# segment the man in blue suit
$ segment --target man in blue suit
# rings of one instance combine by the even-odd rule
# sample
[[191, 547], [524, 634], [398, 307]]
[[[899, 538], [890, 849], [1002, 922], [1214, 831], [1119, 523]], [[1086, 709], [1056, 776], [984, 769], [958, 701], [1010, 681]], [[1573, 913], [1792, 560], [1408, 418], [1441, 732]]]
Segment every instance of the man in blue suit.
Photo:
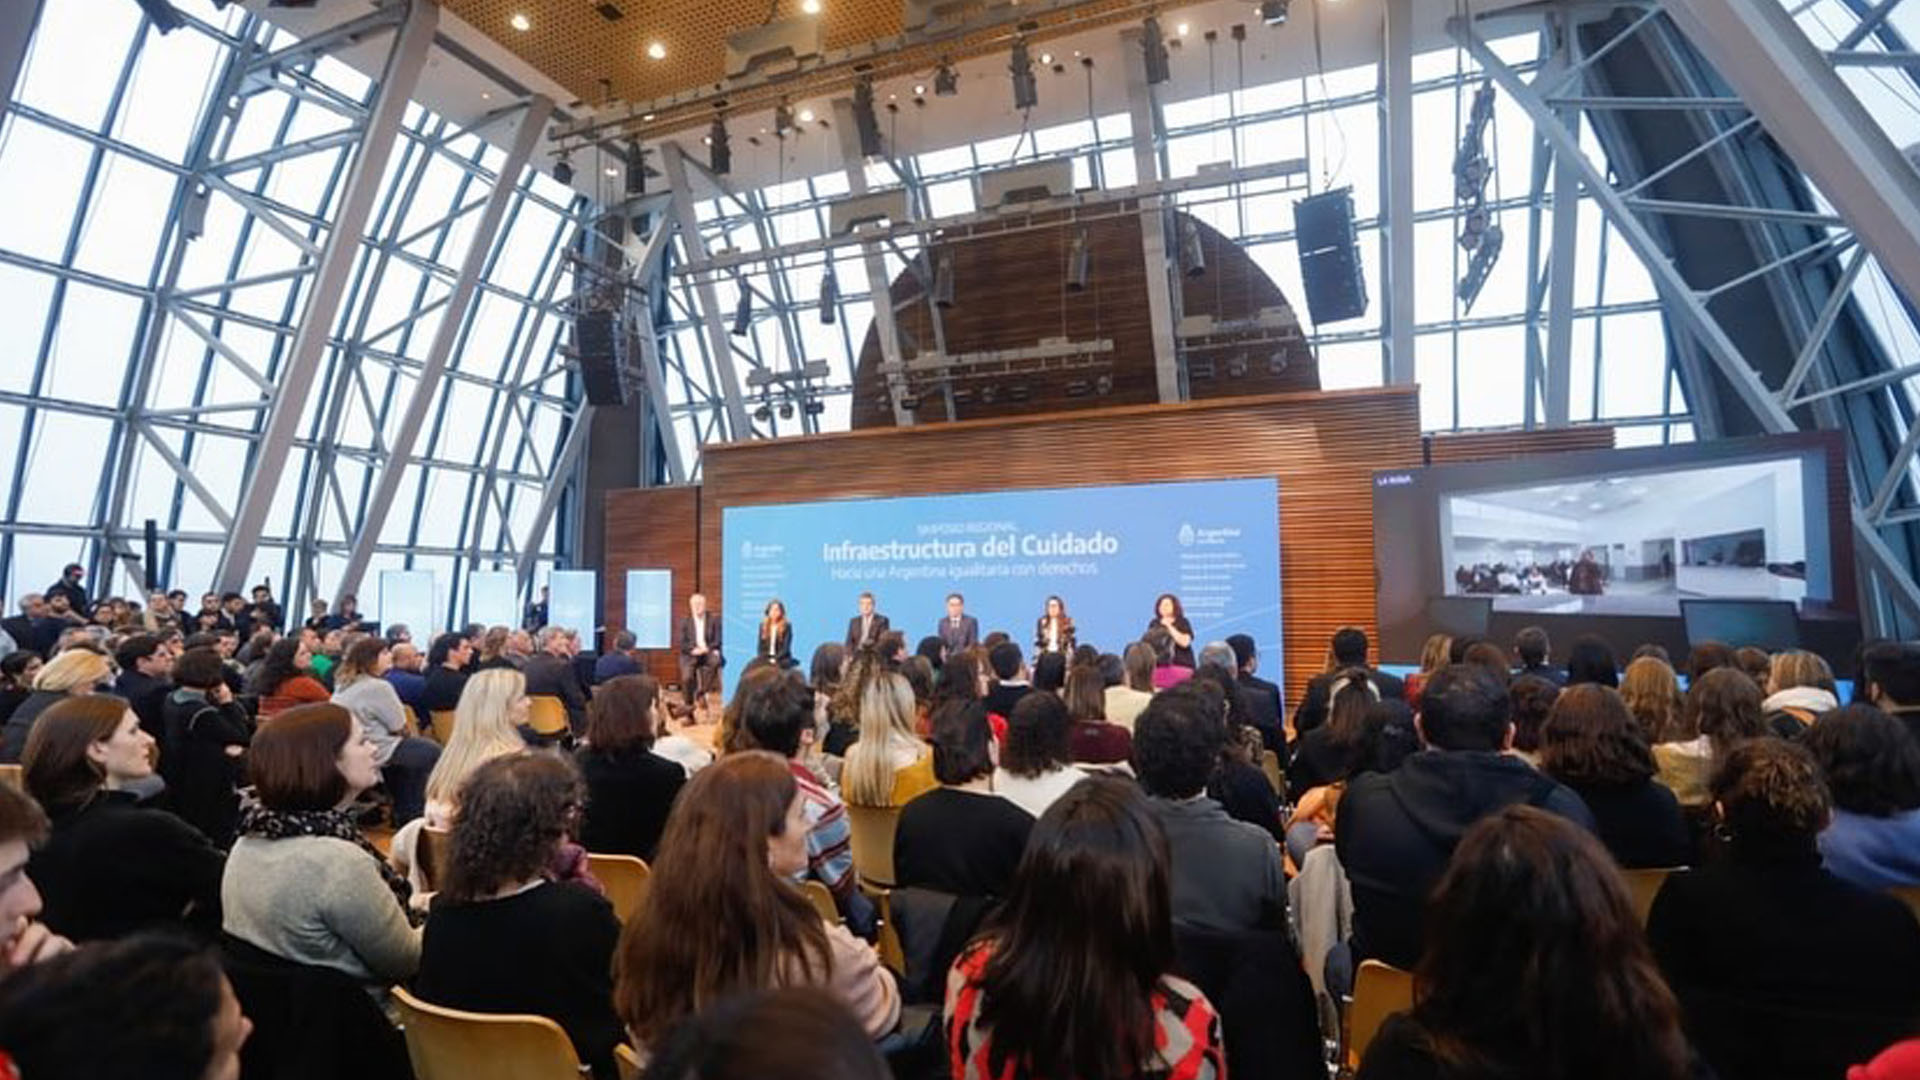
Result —
[[958, 593], [952, 593], [946, 598], [947, 616], [940, 621], [937, 632], [948, 657], [979, 643], [979, 628], [977, 619], [964, 611], [964, 598]]

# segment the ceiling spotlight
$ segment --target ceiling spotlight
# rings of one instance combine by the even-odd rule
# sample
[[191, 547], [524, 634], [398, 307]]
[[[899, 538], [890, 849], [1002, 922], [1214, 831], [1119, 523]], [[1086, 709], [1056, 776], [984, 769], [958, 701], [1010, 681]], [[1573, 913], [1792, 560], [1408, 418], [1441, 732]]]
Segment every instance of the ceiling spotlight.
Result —
[[510, 17], [509, 22], [510, 26], [516, 31], [525, 32], [531, 29], [531, 22], [525, 14], [521, 13], [515, 13]]
[[611, 166], [607, 166], [604, 170], [606, 176], [610, 178], [618, 177], [620, 175], [620, 171], [615, 167]]
[[947, 59], [943, 58], [936, 69], [933, 79], [934, 91], [937, 96], [953, 96], [957, 94], [958, 86], [958, 76]]
[[1268, 26], [1275, 26], [1283, 24], [1287, 21], [1288, 14], [1289, 0], [1261, 0], [1256, 9], [1261, 20]]
[[1083, 228], [1076, 232], [1071, 242], [1066, 269], [1066, 288], [1071, 292], [1084, 292], [1087, 287], [1090, 274], [1090, 247], [1088, 231]]
[[651, 112], [642, 114], [641, 121], [644, 123], [652, 122], [656, 118], [656, 114]]
[[1150, 15], [1142, 23], [1142, 46], [1147, 84], [1154, 85], [1167, 82], [1170, 77], [1168, 51], [1156, 17]]
[[1183, 217], [1180, 226], [1180, 259], [1187, 277], [1196, 278], [1204, 275], [1206, 271], [1206, 257], [1204, 244], [1196, 222], [1191, 217]]
[[571, 184], [574, 174], [573, 168], [567, 156], [563, 153], [555, 162], [552, 169], [553, 178], [558, 182], [564, 184]]
[[783, 100], [775, 107], [773, 115], [774, 132], [781, 137], [794, 126], [794, 117], [791, 107]]
[[837, 289], [837, 278], [830, 264], [821, 280], [819, 300], [819, 317], [822, 325], [833, 325], [836, 320], [838, 294]]
[[740, 294], [737, 304], [731, 334], [736, 337], [745, 337], [749, 335], [753, 316], [753, 293], [743, 278], [739, 283]]
[[1037, 83], [1025, 39], [1018, 39], [1011, 50], [1009, 69], [1011, 74], [1015, 108], [1022, 111], [1030, 109], [1037, 105]]
[[1053, 62], [1053, 55], [1049, 52], [1044, 52], [1039, 57], [1040, 63], [1044, 66], [1050, 66]]
[[797, 114], [798, 120], [802, 123], [812, 123], [816, 118], [813, 110], [809, 108], [803, 108]]
[[932, 288], [932, 298], [935, 305], [943, 309], [951, 308], [954, 304], [954, 275], [951, 255], [942, 254], [937, 262]]
[[921, 97], [925, 95], [926, 89], [925, 84], [916, 84], [913, 89], [913, 92], [916, 97]]
[[666, 56], [666, 48], [662, 42], [655, 41], [648, 44], [646, 52], [649, 57], [654, 60], [663, 60]]
[[1189, 31], [1189, 24], [1185, 22], [1179, 22], [1176, 27], [1176, 35], [1182, 37], [1188, 36]]
[[722, 117], [716, 116], [713, 120], [706, 140], [709, 147], [709, 162], [711, 171], [717, 175], [726, 175], [730, 170], [730, 149], [728, 132]]
[[822, 7], [820, 0], [803, 0], [801, 7], [803, 13], [811, 15], [819, 14]]

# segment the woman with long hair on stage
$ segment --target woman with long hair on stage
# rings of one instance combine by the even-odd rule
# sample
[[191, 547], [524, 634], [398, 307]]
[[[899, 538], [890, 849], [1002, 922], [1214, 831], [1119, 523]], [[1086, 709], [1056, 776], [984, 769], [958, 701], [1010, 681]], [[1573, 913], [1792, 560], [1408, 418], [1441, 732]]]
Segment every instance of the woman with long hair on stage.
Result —
[[1194, 638], [1193, 628], [1185, 616], [1179, 597], [1171, 593], [1163, 593], [1155, 600], [1154, 617], [1148, 622], [1147, 631], [1157, 627], [1165, 629], [1171, 638], [1173, 645], [1172, 664], [1192, 670], [1196, 665], [1192, 646]]
[[1036, 621], [1034, 647], [1036, 656], [1058, 653], [1070, 656], [1075, 647], [1075, 630], [1073, 621], [1067, 613], [1063, 599], [1055, 594], [1046, 598], [1044, 614]]
[[769, 601], [764, 610], [758, 638], [757, 654], [785, 669], [796, 667], [796, 662], [792, 654], [792, 628], [782, 601], [775, 599]]

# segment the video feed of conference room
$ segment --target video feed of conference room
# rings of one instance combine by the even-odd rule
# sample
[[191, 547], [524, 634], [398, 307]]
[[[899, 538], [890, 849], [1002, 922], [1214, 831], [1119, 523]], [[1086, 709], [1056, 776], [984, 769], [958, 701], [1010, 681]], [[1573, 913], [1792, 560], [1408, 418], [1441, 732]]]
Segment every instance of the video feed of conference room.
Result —
[[1808, 593], [1807, 527], [1801, 462], [1796, 458], [1479, 490], [1441, 497], [1439, 510], [1446, 595], [1491, 596], [1493, 611], [1600, 615], [1679, 616], [1681, 597], [1802, 601]]

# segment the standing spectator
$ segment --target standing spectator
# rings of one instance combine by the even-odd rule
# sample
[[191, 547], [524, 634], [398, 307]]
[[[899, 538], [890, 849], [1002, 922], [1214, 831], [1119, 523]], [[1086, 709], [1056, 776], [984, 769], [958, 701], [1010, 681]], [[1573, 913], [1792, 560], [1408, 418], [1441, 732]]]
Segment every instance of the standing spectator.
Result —
[[901, 887], [919, 887], [967, 897], [1005, 897], [1035, 819], [1013, 802], [994, 793], [992, 786], [991, 732], [983, 704], [951, 700], [936, 708], [932, 718], [933, 766], [941, 786], [914, 798], [902, 809], [894, 840], [895, 868]]
[[447, 632], [436, 637], [431, 645], [427, 660], [428, 667], [420, 707], [429, 712], [451, 711], [457, 708], [468, 678], [466, 668], [473, 654], [473, 647], [464, 636], [456, 632]]
[[521, 629], [530, 632], [538, 631], [548, 625], [550, 606], [550, 587], [544, 585], [540, 587], [538, 600], [528, 605], [524, 612]]
[[249, 608], [249, 615], [252, 625], [257, 628], [270, 629], [277, 633], [283, 631], [285, 626], [283, 609], [273, 598], [270, 586], [264, 583], [253, 587], [251, 591], [251, 604]]
[[549, 626], [540, 629], [537, 641], [539, 652], [527, 661], [523, 669], [527, 682], [527, 691], [530, 696], [549, 696], [558, 698], [564, 705], [571, 731], [577, 737], [585, 731], [587, 698], [572, 662], [576, 651], [575, 640], [570, 631], [564, 628]]
[[1058, 801], [1037, 823], [1007, 901], [955, 963], [948, 977], [945, 1028], [950, 1074], [956, 1080], [986, 1080], [993, 1077], [1136, 1077], [1145, 1080], [1216, 1080], [1226, 1071], [1219, 1016], [1198, 988], [1170, 974], [1174, 955], [1168, 840], [1137, 787], [1128, 780], [1095, 776]]
[[1632, 714], [1616, 690], [1584, 683], [1560, 694], [1544, 727], [1539, 766], [1547, 774], [1578, 793], [1594, 816], [1601, 842], [1624, 868], [1653, 868], [1687, 866], [1693, 861], [1691, 837], [1674, 793], [1654, 781], [1655, 765], [1649, 748], [1636, 729]]
[[1340, 806], [1335, 846], [1352, 887], [1353, 905], [1353, 961], [1373, 958], [1410, 970], [1418, 961], [1422, 949], [1421, 910], [1425, 898], [1467, 829], [1487, 814], [1511, 804], [1524, 803], [1553, 811], [1591, 830], [1594, 818], [1578, 795], [1509, 754], [1513, 736], [1508, 692], [1493, 672], [1463, 663], [1436, 672], [1422, 695], [1422, 710], [1416, 722], [1428, 752], [1411, 756], [1391, 773], [1365, 773], [1350, 780]]
[[328, 701], [330, 694], [326, 687], [314, 673], [312, 654], [303, 638], [288, 638], [280, 641], [270, 648], [259, 673], [250, 689], [259, 698], [258, 715], [264, 719], [294, 706]]
[[[1689, 1034], [1717, 1075], [1743, 1078], [1841, 1076], [1847, 1067], [1911, 1031], [1920, 1010], [1920, 925], [1899, 900], [1849, 884], [1822, 867], [1816, 841], [1831, 815], [1830, 797], [1812, 757], [1800, 746], [1762, 736], [1732, 746], [1714, 776], [1711, 791], [1720, 833], [1728, 840], [1725, 858], [1668, 879], [1653, 903], [1646, 929], [1653, 951], [1682, 1005]], [[1744, 672], [1727, 667], [1711, 673], [1750, 682]]]
[[1833, 795], [1833, 819], [1818, 837], [1823, 864], [1833, 874], [1860, 887], [1877, 890], [1920, 885], [1920, 743], [1900, 723], [1871, 706], [1855, 705], [1822, 716], [1802, 740], [1819, 765]]
[[549, 755], [518, 755], [490, 760], [470, 776], [462, 790], [459, 826], [452, 831], [444, 888], [434, 897], [423, 940], [414, 991], [425, 1001], [470, 1012], [544, 1015], [560, 1025], [597, 1080], [616, 1080], [613, 1051], [625, 1038], [612, 1006], [612, 962], [621, 927], [606, 899], [580, 883], [550, 881], [548, 871], [569, 839], [586, 789], [569, 761]]
[[576, 759], [586, 784], [586, 805], [580, 827], [580, 841], [590, 852], [634, 855], [652, 862], [670, 811], [689, 774], [683, 766], [653, 753], [661, 705], [658, 685], [649, 675], [620, 676], [601, 685], [588, 707], [587, 744], [577, 751]]
[[125, 639], [114, 653], [120, 671], [114, 685], [114, 693], [130, 702], [146, 731], [164, 745], [164, 730], [161, 713], [165, 699], [171, 688], [169, 680], [173, 656], [157, 636], [138, 634]]
[[38, 623], [46, 617], [47, 610], [44, 596], [39, 593], [27, 593], [19, 599], [19, 614], [0, 621], [0, 627], [14, 642], [19, 649], [44, 654], [44, 647], [39, 643]]
[[374, 750], [376, 763], [393, 798], [395, 825], [402, 825], [420, 815], [424, 808], [426, 781], [440, 755], [440, 747], [432, 741], [409, 733], [407, 712], [392, 685], [383, 678], [391, 663], [391, 651], [382, 637], [365, 636], [354, 643], [343, 658], [336, 675], [333, 702], [351, 711]]
[[173, 670], [174, 689], [164, 701], [160, 765], [175, 812], [224, 850], [231, 845], [236, 832], [240, 801], [238, 791], [245, 783], [245, 753], [253, 732], [253, 723], [243, 707], [234, 699], [217, 652], [207, 648], [191, 648], [182, 653]]
[[1415, 976], [1414, 1008], [1389, 1018], [1363, 1058], [1358, 1080], [1472, 1076], [1632, 1077], [1647, 1080], [1688, 1080], [1696, 1075], [1675, 1000], [1650, 957], [1624, 884], [1595, 840], [1564, 820], [1532, 807], [1510, 806], [1478, 822], [1463, 838], [1429, 905], [1429, 939]]
[[46, 902], [48, 926], [75, 941], [117, 937], [148, 927], [193, 926], [209, 934], [220, 924], [220, 885], [224, 856], [205, 836], [169, 812], [138, 806], [127, 785], [152, 776], [152, 740], [122, 699], [102, 694], [70, 699], [46, 711], [28, 744], [22, 775], [27, 792], [45, 807], [52, 821], [52, 835], [26, 868]]
[[88, 594], [82, 583], [85, 573], [84, 567], [76, 562], [65, 565], [60, 579], [45, 589], [45, 595], [50, 604], [56, 597], [64, 598], [68, 609], [74, 612], [84, 612], [88, 607]]

